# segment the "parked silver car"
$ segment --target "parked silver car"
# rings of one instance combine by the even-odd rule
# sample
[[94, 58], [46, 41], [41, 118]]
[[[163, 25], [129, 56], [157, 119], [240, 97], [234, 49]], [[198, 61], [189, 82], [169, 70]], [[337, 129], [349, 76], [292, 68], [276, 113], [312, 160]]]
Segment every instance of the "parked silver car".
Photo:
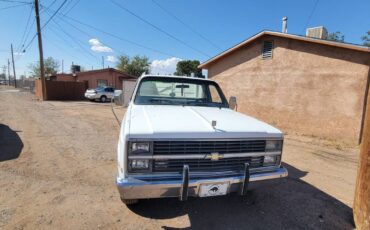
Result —
[[91, 101], [101, 100], [99, 101], [104, 102], [105, 102], [114, 98], [114, 88], [112, 87], [98, 87], [95, 89], [87, 89], [85, 93], [85, 97]]

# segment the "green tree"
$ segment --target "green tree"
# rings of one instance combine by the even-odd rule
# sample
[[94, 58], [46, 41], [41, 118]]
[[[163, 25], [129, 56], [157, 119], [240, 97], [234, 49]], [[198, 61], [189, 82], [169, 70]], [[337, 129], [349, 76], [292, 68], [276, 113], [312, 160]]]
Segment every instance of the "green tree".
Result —
[[190, 76], [193, 72], [195, 77], [203, 78], [206, 77], [202, 74], [202, 70], [197, 67], [201, 64], [200, 63], [198, 60], [184, 60], [178, 62], [176, 68], [176, 72], [173, 74], [177, 75]]
[[128, 74], [139, 77], [140, 76], [144, 73], [148, 73], [149, 71], [150, 65], [149, 58], [145, 56], [141, 56], [137, 55], [131, 58], [129, 56], [125, 55], [120, 55], [122, 56], [118, 56], [118, 63], [116, 67], [120, 70]]
[[[56, 74], [59, 68], [59, 62], [53, 58], [52, 57], [48, 57], [48, 58], [44, 60], [44, 67], [45, 75]], [[40, 66], [40, 62], [35, 63], [37, 64], [31, 64], [29, 65], [30, 73], [32, 77], [40, 77], [41, 75]]]
[[335, 41], [340, 42], [344, 42], [344, 35], [339, 31], [336, 32], [327, 34], [329, 35], [328, 36], [327, 40]]
[[363, 45], [369, 47], [370, 47], [370, 30], [369, 32], [368, 30], [367, 35], [361, 37], [361, 38], [363, 41]]

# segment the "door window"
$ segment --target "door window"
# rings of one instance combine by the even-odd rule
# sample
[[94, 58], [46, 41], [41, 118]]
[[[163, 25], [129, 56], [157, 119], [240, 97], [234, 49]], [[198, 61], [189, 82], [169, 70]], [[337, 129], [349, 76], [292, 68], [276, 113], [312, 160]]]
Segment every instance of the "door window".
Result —
[[214, 103], [222, 103], [222, 100], [219, 93], [217, 89], [214, 85], [209, 85], [210, 94], [211, 98], [211, 101]]

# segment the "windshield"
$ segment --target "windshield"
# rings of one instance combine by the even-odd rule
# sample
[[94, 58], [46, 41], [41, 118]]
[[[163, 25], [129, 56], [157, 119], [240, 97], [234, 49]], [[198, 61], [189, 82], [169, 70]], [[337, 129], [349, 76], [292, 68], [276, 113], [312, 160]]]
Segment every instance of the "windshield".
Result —
[[222, 107], [228, 107], [228, 104], [219, 86], [215, 82], [198, 80], [194, 79], [161, 77], [146, 77], [141, 81], [136, 94], [135, 100], [135, 104], [156, 105], [182, 105], [199, 106]]

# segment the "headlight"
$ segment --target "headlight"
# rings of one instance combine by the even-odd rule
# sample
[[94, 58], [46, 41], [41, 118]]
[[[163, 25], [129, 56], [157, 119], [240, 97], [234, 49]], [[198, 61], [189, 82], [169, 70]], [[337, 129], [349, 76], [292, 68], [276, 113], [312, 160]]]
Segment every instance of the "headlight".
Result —
[[131, 145], [130, 154], [141, 154], [150, 153], [150, 143], [148, 142], [132, 142]]
[[263, 166], [272, 166], [276, 165], [280, 163], [280, 155], [275, 155], [273, 156], [264, 156]]
[[129, 161], [130, 167], [133, 170], [142, 170], [149, 169], [149, 160], [145, 159], [137, 159], [135, 160], [131, 160]]
[[276, 160], [276, 156], [265, 156], [264, 159], [264, 164], [275, 164]]
[[266, 144], [265, 150], [270, 152], [273, 151], [281, 151], [282, 149], [282, 140], [268, 140], [267, 139]]

